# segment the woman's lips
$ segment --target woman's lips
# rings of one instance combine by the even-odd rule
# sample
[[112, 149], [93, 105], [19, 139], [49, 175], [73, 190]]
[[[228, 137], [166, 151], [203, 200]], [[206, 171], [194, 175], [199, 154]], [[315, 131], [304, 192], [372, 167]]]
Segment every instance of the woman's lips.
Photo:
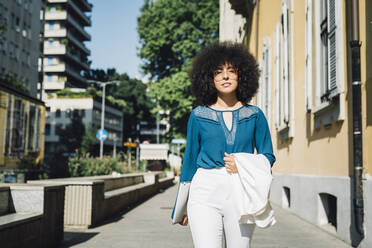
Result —
[[231, 86], [231, 83], [223, 83], [222, 85], [223, 87], [227, 87]]

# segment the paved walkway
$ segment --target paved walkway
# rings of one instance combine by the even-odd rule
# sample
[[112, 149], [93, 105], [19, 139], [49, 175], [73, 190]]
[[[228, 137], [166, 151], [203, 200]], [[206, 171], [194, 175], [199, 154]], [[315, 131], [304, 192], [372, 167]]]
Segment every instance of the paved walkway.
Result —
[[[104, 248], [108, 247], [139, 248], [193, 248], [192, 240], [189, 228], [170, 224], [170, 217], [177, 189], [176, 185], [163, 192], [158, 194], [150, 199], [124, 214], [110, 220], [104, 224], [95, 228], [84, 230], [65, 230], [65, 240], [61, 247], [75, 247]], [[273, 205], [278, 223], [269, 229], [262, 229], [256, 228], [252, 242], [252, 248], [311, 248], [315, 247], [320, 248], [345, 248], [352, 247], [333, 236], [313, 225], [306, 222], [287, 211]]]

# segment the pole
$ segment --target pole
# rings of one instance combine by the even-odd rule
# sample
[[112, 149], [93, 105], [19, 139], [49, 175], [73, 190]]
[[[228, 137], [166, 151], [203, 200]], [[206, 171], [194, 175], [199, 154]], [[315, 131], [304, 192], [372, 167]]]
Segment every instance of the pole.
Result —
[[116, 141], [117, 139], [115, 135], [113, 142], [114, 140], [113, 153], [113, 157], [116, 158]]
[[363, 171], [363, 163], [362, 140], [362, 125], [361, 102], [361, 80], [360, 57], [360, 48], [361, 44], [359, 40], [359, 5], [358, 0], [352, 0], [352, 9], [351, 13], [352, 17], [352, 40], [350, 41], [351, 53], [352, 79], [352, 108], [353, 140], [353, 152], [354, 174], [354, 199], [353, 199], [356, 229], [361, 236], [364, 237], [364, 230], [363, 226], [364, 212], [363, 189], [362, 179]]
[[157, 144], [159, 144], [159, 131], [160, 133], [159, 126], [159, 113], [157, 113], [156, 124], [156, 128], [157, 132], [156, 130], [157, 136]]
[[[102, 85], [103, 89], [102, 98], [101, 115], [101, 135], [104, 129], [104, 123], [105, 107], [105, 94], [106, 84], [104, 84]], [[102, 138], [100, 141], [100, 157], [101, 161], [103, 157], [103, 142], [104, 142]]]

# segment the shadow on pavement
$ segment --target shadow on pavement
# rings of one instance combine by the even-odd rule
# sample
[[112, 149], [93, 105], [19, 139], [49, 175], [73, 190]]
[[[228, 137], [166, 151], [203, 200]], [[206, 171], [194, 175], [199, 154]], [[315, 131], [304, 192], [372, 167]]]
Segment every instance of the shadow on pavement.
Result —
[[85, 242], [100, 233], [98, 232], [66, 232], [65, 230], [64, 235], [64, 239], [62, 243], [61, 243], [59, 247], [62, 248], [71, 247], [71, 246], [79, 244]]

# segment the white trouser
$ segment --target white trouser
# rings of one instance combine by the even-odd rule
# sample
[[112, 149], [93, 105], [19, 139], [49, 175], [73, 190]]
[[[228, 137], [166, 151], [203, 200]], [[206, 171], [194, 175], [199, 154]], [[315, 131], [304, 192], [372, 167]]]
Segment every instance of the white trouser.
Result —
[[231, 175], [227, 173], [225, 167], [213, 169], [207, 169], [199, 168], [193, 178], [191, 183], [187, 209], [190, 227], [195, 248], [222, 248], [222, 242], [223, 230], [225, 233], [225, 237], [227, 248], [249, 248], [251, 239], [255, 225], [253, 224], [239, 224], [239, 216], [234, 206], [235, 198], [232, 190]]

